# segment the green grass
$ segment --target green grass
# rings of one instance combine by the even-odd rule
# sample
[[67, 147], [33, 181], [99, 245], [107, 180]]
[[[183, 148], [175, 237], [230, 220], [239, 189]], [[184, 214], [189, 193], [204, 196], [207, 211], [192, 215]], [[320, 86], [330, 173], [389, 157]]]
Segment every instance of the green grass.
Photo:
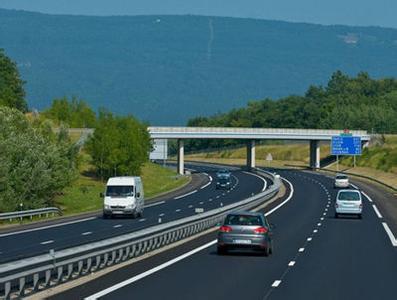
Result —
[[[101, 209], [103, 205], [103, 199], [98, 195], [104, 191], [105, 183], [89, 175], [92, 168], [89, 155], [82, 153], [80, 167], [80, 175], [73, 185], [64, 189], [63, 193], [55, 198], [55, 204], [60, 207], [65, 215], [87, 212]], [[141, 176], [144, 184], [145, 198], [151, 198], [155, 196], [180, 187], [188, 183], [190, 179], [185, 176], [179, 176], [173, 171], [152, 163], [146, 163], [142, 169], [142, 174]]]
[[[278, 161], [309, 163], [309, 143], [297, 143], [293, 144], [259, 145], [256, 146], [256, 158], [258, 161], [265, 160], [269, 152], [272, 156], [273, 160]], [[214, 159], [218, 158], [221, 159], [246, 159], [246, 147], [236, 149], [230, 150], [215, 151], [213, 152], [195, 154], [186, 156], [187, 159], [199, 159], [197, 158]], [[329, 155], [330, 148], [328, 143], [321, 145], [321, 150], [320, 155], [322, 158]]]

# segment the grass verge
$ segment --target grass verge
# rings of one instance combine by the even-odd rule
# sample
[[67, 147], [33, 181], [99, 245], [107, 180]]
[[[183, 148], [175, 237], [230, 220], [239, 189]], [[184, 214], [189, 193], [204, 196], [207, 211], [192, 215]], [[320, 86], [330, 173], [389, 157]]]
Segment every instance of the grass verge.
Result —
[[[86, 154], [82, 154], [82, 160], [80, 168], [80, 175], [73, 185], [65, 189], [62, 195], [56, 197], [55, 204], [62, 209], [64, 215], [68, 215], [98, 210], [102, 208], [104, 199], [99, 196], [100, 192], [103, 192], [105, 187], [105, 182], [94, 178], [90, 175], [92, 167], [90, 163], [90, 157]], [[148, 199], [183, 186], [189, 182], [190, 178], [186, 176], [177, 176], [176, 172], [152, 163], [148, 163], [143, 166], [141, 176], [144, 184], [145, 198]]]

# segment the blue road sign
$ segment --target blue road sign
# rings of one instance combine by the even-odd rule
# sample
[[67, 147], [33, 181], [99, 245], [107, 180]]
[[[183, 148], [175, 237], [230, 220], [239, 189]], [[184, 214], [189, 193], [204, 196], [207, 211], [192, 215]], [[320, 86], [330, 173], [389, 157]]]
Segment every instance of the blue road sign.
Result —
[[361, 155], [362, 151], [361, 137], [341, 135], [342, 136], [334, 136], [332, 137], [331, 148], [331, 154], [334, 155]]

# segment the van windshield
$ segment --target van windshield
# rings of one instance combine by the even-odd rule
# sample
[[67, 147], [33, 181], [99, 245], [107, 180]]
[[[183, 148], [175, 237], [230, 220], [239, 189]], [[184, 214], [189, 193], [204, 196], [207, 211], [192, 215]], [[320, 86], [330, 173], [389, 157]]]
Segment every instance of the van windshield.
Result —
[[349, 191], [345, 191], [347, 192], [340, 192], [339, 196], [338, 197], [339, 200], [348, 201], [359, 201], [360, 199], [360, 194], [357, 192]]
[[122, 197], [133, 196], [134, 194], [134, 190], [133, 186], [107, 186], [106, 192], [106, 196], [113, 197]]

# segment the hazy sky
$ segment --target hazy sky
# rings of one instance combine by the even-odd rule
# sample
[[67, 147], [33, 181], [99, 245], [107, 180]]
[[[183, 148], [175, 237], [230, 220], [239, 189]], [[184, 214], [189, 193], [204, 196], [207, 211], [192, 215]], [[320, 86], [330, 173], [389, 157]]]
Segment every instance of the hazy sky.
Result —
[[0, 7], [20, 9], [50, 13], [67, 14], [102, 15], [130, 15], [153, 14], [192, 14], [273, 19], [324, 24], [371, 25], [397, 28], [397, 0], [275, 0], [0, 0]]

